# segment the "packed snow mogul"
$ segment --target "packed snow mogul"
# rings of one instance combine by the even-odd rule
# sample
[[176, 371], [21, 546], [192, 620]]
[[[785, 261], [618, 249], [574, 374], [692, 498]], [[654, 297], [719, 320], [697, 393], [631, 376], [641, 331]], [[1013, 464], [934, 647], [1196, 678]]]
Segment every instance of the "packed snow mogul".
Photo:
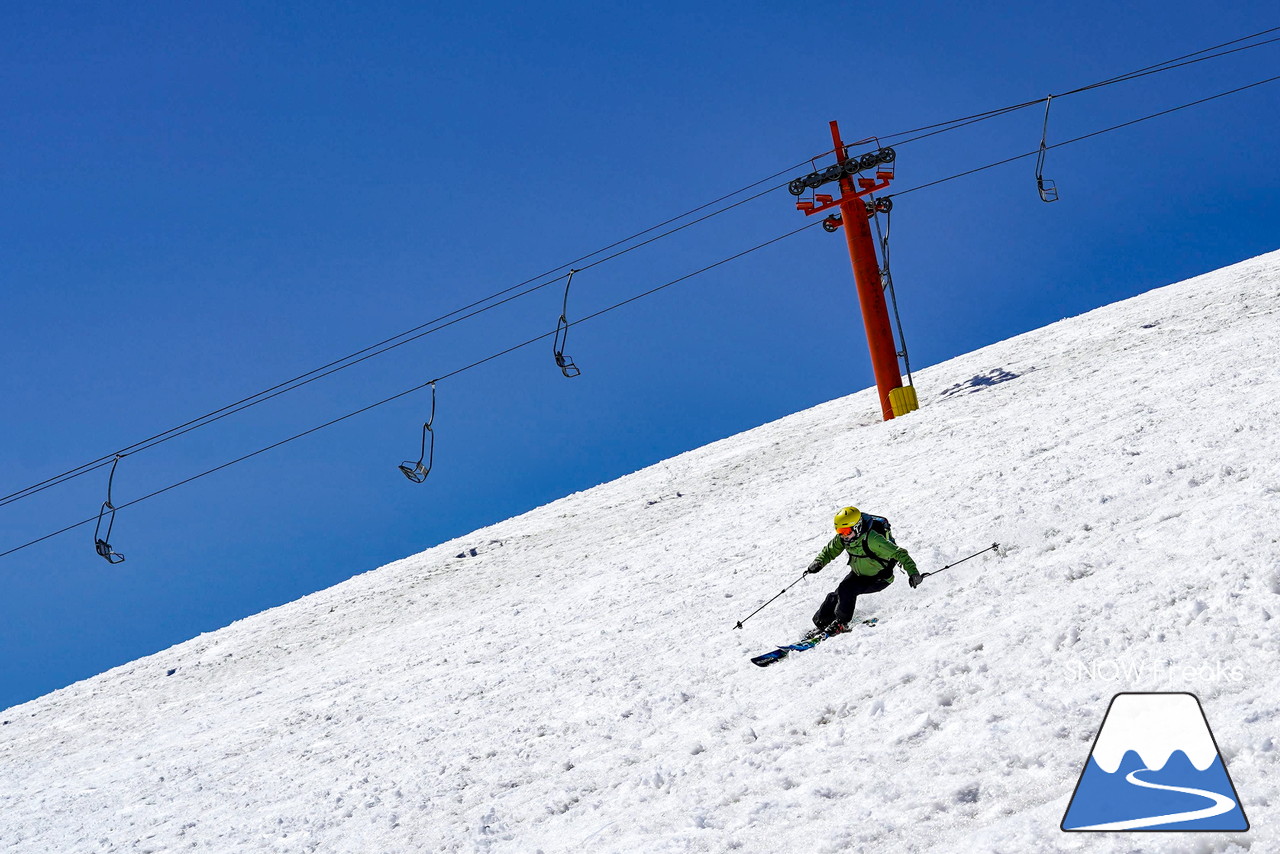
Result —
[[834, 516], [836, 535], [822, 550], [805, 571], [810, 574], [816, 574], [843, 553], [848, 555], [849, 572], [834, 591], [828, 594], [813, 617], [815, 628], [809, 635], [836, 634], [847, 631], [859, 595], [882, 591], [894, 581], [894, 566], [900, 564], [907, 573], [911, 588], [919, 587], [922, 578], [911, 555], [893, 541], [888, 520], [882, 517], [861, 513], [857, 507], [847, 506]]

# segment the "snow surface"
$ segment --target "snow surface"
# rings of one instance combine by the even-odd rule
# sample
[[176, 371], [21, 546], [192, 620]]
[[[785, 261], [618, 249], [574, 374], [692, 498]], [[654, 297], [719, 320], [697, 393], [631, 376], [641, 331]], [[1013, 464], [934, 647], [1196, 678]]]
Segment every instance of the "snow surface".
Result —
[[[1008, 340], [916, 373], [923, 409], [883, 425], [872, 389], [827, 403], [557, 502], [0, 713], [0, 850], [8, 852], [811, 852], [1280, 851], [1277, 616], [1280, 612], [1280, 374], [1274, 365], [1280, 328], [1280, 253], [1273, 253]], [[1111, 697], [1119, 691], [1191, 691], [1199, 696], [1254, 828], [1246, 834], [1067, 834], [1058, 827]], [[998, 541], [1002, 548], [909, 588], [902, 580], [858, 605], [882, 621], [763, 670], [747, 658], [797, 636], [841, 572], [834, 566], [802, 583], [735, 632], [734, 623], [796, 579], [829, 536], [831, 513], [849, 503], [893, 519], [896, 537], [928, 571]]]
[[1181, 750], [1197, 771], [1205, 771], [1217, 758], [1218, 754], [1200, 708], [1193, 695], [1176, 694], [1126, 694], [1114, 699], [1091, 755], [1103, 771], [1113, 775], [1121, 766], [1125, 753], [1131, 750], [1137, 752], [1147, 769], [1158, 771], [1164, 767], [1175, 750]]

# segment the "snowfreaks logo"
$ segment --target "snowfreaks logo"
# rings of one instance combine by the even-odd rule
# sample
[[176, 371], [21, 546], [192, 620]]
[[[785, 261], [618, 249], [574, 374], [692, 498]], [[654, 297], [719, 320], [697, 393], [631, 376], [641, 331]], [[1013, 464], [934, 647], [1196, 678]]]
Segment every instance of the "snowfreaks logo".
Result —
[[1119, 693], [1113, 698], [1060, 827], [1066, 831], [1246, 831], [1250, 827], [1197, 697], [1188, 693]]
[[1090, 680], [1120, 682], [1150, 681], [1156, 679], [1174, 679], [1186, 682], [1194, 680], [1202, 682], [1217, 681], [1243, 682], [1247, 675], [1240, 665], [1219, 661], [1215, 664], [1205, 663], [1185, 665], [1166, 660], [1160, 661], [1137, 658], [1103, 658], [1087, 661], [1077, 661], [1066, 664], [1066, 675], [1074, 681]]

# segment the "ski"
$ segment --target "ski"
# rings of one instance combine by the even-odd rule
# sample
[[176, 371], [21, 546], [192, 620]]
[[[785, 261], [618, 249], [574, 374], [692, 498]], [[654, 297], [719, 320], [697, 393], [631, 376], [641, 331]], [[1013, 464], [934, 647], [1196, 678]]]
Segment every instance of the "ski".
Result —
[[[752, 663], [762, 667], [766, 667], [785, 658], [792, 652], [804, 651], [812, 648], [824, 640], [833, 636], [824, 632], [811, 637], [806, 638], [796, 643], [784, 645], [751, 659]], [[879, 619], [874, 617], [861, 621], [861, 625], [872, 627], [876, 626]]]

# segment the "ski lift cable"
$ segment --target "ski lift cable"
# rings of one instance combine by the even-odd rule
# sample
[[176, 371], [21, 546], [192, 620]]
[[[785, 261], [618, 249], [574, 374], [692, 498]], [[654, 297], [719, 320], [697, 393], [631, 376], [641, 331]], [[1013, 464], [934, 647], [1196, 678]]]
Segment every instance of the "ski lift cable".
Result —
[[[504, 356], [552, 337], [555, 333], [551, 330], [442, 375], [428, 382], [417, 385], [306, 430], [120, 505], [116, 509], [128, 508], [263, 454], [347, 420], [405, 397], [430, 386], [472, 370]], [[789, 238], [821, 223], [811, 222], [798, 228], [751, 247], [593, 313], [575, 322], [580, 325], [701, 274]], [[94, 522], [97, 517], [90, 517], [0, 553], [1, 558]]]
[[1061, 93], [1059, 97], [1078, 93], [1144, 77], [1253, 49], [1280, 41], [1280, 36], [1205, 56], [1200, 55], [1234, 44], [1278, 31], [1280, 25], [1263, 31], [1145, 67], [1131, 72]]
[[[1044, 147], [1046, 151], [1077, 143], [1091, 138], [1169, 114], [1280, 80], [1280, 75], [1277, 75], [1164, 110]], [[1040, 148], [1032, 151], [1010, 157], [946, 177], [902, 190], [884, 197], [891, 198], [931, 187], [1026, 158], [1036, 156], [1040, 153]]]
[[[134, 505], [314, 433], [345, 420], [398, 399], [433, 384], [429, 382], [414, 387], [253, 452], [122, 505], [118, 509]], [[1048, 146], [1046, 150], [1059, 148], [1117, 130], [1280, 80], [1280, 74], [1203, 98]], [[585, 322], [689, 278], [777, 242], [821, 223], [814, 222], [638, 295], [583, 318], [579, 323]], [[881, 197], [888, 199], [927, 188], [1038, 154], [1038, 149]], [[548, 332], [485, 358], [438, 378], [434, 382], [452, 377], [554, 335], [554, 332]], [[96, 517], [91, 517], [1, 553], [3, 557], [95, 521]]]
[[[117, 454], [136, 453], [266, 401], [307, 384], [364, 361], [361, 357], [379, 355], [422, 336], [407, 337], [457, 315], [482, 305], [547, 276], [602, 253], [754, 188], [831, 152], [826, 151], [627, 237], [512, 286], [329, 363], [128, 446], [4, 496], [0, 496], [0, 507], [111, 464]], [[1203, 54], [1278, 31], [1280, 26], [1268, 29], [1065, 92], [1055, 97], [1062, 97], [1219, 57], [1280, 41], [1278, 37], [1207, 56]], [[1042, 98], [881, 137], [886, 140], [926, 130], [934, 132], [895, 143], [901, 145], [1041, 103], [1048, 99]], [[595, 262], [600, 264], [654, 241], [650, 240]], [[664, 237], [705, 220], [708, 216], [658, 236]], [[1020, 155], [982, 168], [991, 168], [1028, 155]], [[717, 215], [734, 208], [734, 204], [712, 214]], [[560, 276], [543, 285], [559, 281]]]
[[[1129, 81], [1270, 44], [1280, 41], [1277, 37], [1208, 56], [1199, 55], [1277, 31], [1280, 27], [1274, 27], [1269, 29], [1207, 48], [1110, 78], [1050, 96], [1060, 98], [1123, 82]], [[1040, 98], [909, 130], [881, 136], [887, 141], [923, 131], [931, 131], [908, 139], [892, 142], [896, 146], [903, 145], [1043, 103], [1047, 98]]]
[[[791, 237], [822, 223], [812, 222], [686, 274], [583, 317], [574, 324], [582, 324], [614, 311], [670, 287]], [[438, 377], [439, 382], [481, 366], [489, 362], [553, 336], [554, 330], [540, 335], [474, 362]]]
[[[0, 507], [21, 500], [44, 490], [89, 473], [110, 464], [116, 453], [132, 454], [149, 449], [321, 379], [546, 287], [567, 277], [562, 275], [512, 294], [512, 292], [568, 265], [556, 268], [375, 344], [170, 429], [0, 498]], [[769, 194], [787, 185], [778, 184], [638, 243], [591, 262], [578, 271], [599, 265]], [[803, 166], [806, 160], [718, 199], [575, 260], [571, 264], [594, 256], [689, 215]]]

